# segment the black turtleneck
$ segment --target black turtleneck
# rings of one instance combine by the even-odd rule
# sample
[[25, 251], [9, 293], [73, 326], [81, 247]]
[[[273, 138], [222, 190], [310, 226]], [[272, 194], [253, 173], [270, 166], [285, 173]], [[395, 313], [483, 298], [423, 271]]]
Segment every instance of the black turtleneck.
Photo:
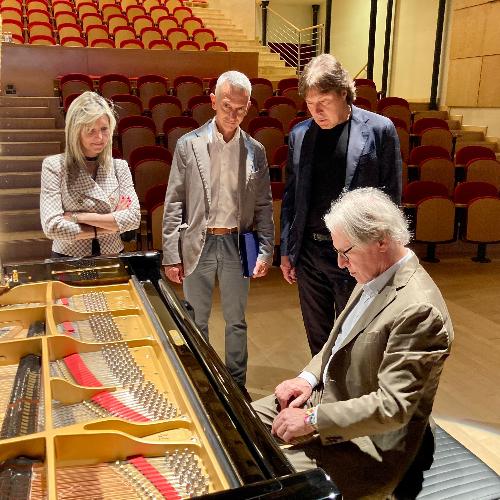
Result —
[[315, 144], [312, 168], [310, 199], [306, 224], [306, 231], [311, 232], [328, 234], [323, 218], [334, 200], [338, 198], [344, 187], [346, 174], [346, 161], [349, 131], [349, 120], [329, 129], [319, 129]]

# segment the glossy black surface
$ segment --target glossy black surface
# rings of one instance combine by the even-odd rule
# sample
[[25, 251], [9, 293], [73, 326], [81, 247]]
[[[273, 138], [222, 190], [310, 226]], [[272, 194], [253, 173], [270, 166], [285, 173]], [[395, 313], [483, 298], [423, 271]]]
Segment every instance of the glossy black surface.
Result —
[[[219, 455], [223, 456], [231, 469], [230, 482], [234, 486], [231, 490], [205, 496], [209, 498], [234, 499], [264, 498], [269, 499], [282, 498], [321, 499], [341, 497], [337, 489], [321, 469], [295, 474], [291, 466], [248, 402], [244, 398], [217, 354], [199, 332], [184, 304], [178, 298], [161, 275], [160, 255], [156, 252], [123, 254], [115, 258], [97, 257], [93, 259], [60, 259], [5, 267], [6, 275], [18, 278], [10, 286], [37, 281], [58, 280], [68, 284], [93, 286], [126, 282], [132, 277], [141, 288], [140, 294], [147, 309], [151, 310], [161, 341], [166, 352], [174, 352], [194, 390], [193, 398], [206, 417], [207, 424], [214, 432], [207, 430], [207, 436], [216, 436], [217, 442], [212, 444]], [[182, 340], [172, 339], [169, 333], [173, 326], [182, 336]], [[189, 383], [185, 389], [191, 390]]]

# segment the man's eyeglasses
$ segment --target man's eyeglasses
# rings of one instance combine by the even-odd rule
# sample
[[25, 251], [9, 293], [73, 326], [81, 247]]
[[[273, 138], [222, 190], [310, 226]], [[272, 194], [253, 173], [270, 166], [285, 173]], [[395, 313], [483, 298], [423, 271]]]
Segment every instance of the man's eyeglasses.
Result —
[[336, 253], [338, 257], [339, 256], [346, 260], [347, 261], [349, 261], [349, 258], [347, 254], [356, 246], [354, 245], [352, 245], [352, 246], [345, 250], [346, 251], [341, 251], [333, 247], [333, 249]]

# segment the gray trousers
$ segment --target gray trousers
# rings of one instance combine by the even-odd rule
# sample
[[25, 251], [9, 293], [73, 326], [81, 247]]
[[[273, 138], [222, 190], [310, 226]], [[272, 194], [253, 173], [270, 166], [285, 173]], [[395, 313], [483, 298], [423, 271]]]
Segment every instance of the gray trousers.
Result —
[[213, 290], [216, 276], [218, 280], [223, 314], [225, 322], [225, 364], [232, 376], [239, 385], [245, 385], [248, 353], [247, 348], [247, 325], [245, 319], [245, 312], [248, 296], [250, 279], [243, 277], [242, 267], [238, 250], [238, 234], [229, 234], [227, 235], [208, 235], [197, 266], [193, 273], [184, 278], [183, 287], [185, 297], [194, 309], [196, 323], [204, 336], [209, 339], [208, 323], [211, 311]]

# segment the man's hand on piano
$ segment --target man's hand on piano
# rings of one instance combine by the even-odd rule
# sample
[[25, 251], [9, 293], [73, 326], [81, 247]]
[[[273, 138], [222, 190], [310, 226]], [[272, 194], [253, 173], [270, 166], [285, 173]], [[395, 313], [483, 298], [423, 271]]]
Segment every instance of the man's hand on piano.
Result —
[[272, 433], [287, 443], [292, 443], [299, 440], [297, 438], [311, 435], [316, 431], [313, 427], [305, 422], [306, 412], [303, 408], [286, 408], [279, 413], [275, 419], [272, 426]]
[[289, 407], [292, 408], [298, 408], [304, 405], [311, 395], [313, 389], [309, 382], [302, 378], [296, 377], [297, 378], [286, 380], [284, 381], [277, 386], [275, 390], [275, 394], [281, 410]]

